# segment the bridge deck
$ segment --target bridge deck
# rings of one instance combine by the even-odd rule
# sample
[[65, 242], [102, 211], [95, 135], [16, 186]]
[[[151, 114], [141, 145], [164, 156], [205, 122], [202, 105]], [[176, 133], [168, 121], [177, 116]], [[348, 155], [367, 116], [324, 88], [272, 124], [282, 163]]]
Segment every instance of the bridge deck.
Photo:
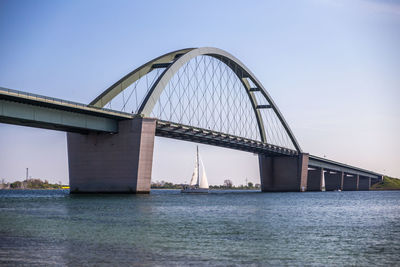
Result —
[[5, 88], [0, 88], [0, 122], [18, 125], [57, 130], [73, 132], [86, 132], [90, 131], [109, 132], [118, 132], [118, 121], [133, 118], [133, 114], [126, 113], [105, 109], [97, 108], [70, 101], [33, 94]]
[[34, 94], [17, 90], [0, 87], [0, 99], [2, 99], [24, 103], [39, 105], [45, 107], [55, 108], [70, 111], [89, 114], [94, 114], [92, 115], [107, 117], [120, 120], [125, 119], [129, 119], [133, 118], [134, 114], [127, 113], [109, 109], [95, 107], [84, 104], [66, 100]]

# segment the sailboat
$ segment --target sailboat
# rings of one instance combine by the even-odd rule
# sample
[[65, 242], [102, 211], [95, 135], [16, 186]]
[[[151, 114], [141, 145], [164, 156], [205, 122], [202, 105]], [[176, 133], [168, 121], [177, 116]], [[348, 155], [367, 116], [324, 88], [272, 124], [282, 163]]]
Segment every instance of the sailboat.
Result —
[[[202, 161], [199, 156], [199, 154], [198, 145], [197, 147], [196, 160], [194, 169], [191, 180], [189, 185], [184, 187], [181, 191], [183, 193], [208, 193], [209, 186], [203, 162]], [[200, 164], [201, 166], [201, 177], [200, 174]]]

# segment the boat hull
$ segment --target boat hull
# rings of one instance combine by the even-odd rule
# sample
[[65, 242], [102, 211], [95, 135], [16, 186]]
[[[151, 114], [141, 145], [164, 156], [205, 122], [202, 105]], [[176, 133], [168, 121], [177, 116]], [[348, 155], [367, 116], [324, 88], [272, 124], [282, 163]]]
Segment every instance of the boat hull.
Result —
[[208, 189], [200, 188], [184, 188], [186, 189], [182, 189], [181, 192], [182, 193], [208, 193], [209, 191]]

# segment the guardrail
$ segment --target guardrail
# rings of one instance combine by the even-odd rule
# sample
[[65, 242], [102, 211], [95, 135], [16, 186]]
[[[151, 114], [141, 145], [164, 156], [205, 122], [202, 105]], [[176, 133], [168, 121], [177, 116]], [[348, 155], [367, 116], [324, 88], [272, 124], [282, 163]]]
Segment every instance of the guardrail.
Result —
[[114, 115], [121, 116], [125, 118], [130, 118], [137, 114], [132, 114], [115, 110], [105, 108], [101, 108], [90, 106], [80, 103], [62, 99], [35, 94], [8, 88], [0, 87], [0, 94], [22, 98], [39, 102], [48, 103], [56, 105], [65, 106], [85, 110], [92, 111]]

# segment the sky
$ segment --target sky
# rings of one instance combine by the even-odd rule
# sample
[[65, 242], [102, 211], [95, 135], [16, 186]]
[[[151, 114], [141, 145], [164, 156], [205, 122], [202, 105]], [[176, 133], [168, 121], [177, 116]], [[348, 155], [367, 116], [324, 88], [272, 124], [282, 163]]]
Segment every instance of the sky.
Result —
[[[302, 148], [305, 152], [400, 178], [400, 108], [398, 103], [400, 99], [400, 1], [346, 0], [252, 1], [90, 1], [39, 0], [35, 1], [0, 0], [0, 86], [88, 104], [99, 94], [130, 71], [159, 55], [182, 48], [208, 46], [217, 47], [227, 51], [242, 61], [255, 75], [269, 92], [290, 126]], [[19, 126], [0, 124], [0, 177], [9, 181], [22, 180], [28, 167], [30, 176], [68, 184], [68, 171], [65, 133]], [[200, 145], [200, 151], [206, 167], [210, 184], [222, 184], [225, 179], [231, 179], [236, 184], [244, 184], [246, 179], [259, 184], [258, 158], [254, 154], [204, 145]], [[163, 180], [178, 182], [188, 181], [193, 169], [196, 144], [157, 137], [155, 143], [152, 181]]]

